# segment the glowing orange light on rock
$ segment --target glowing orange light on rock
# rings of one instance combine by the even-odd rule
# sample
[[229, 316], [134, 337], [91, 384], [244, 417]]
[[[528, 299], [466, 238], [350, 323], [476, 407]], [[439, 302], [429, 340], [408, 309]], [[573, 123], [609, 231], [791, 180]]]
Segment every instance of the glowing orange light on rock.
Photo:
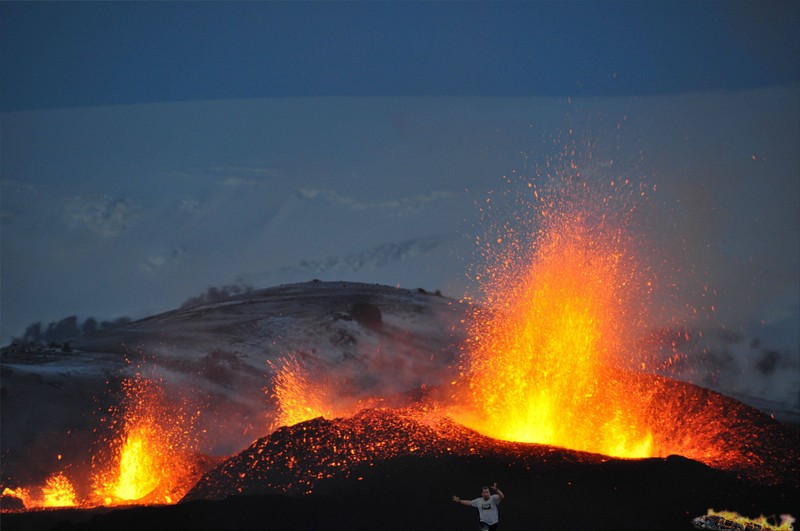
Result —
[[[594, 198], [585, 183], [542, 205], [537, 221], [539, 225], [527, 249], [518, 232], [505, 228], [510, 237], [496, 247], [487, 247], [489, 265], [481, 278], [486, 290], [485, 310], [477, 310], [466, 352], [465, 372], [469, 385], [451, 414], [456, 420], [484, 434], [504, 440], [541, 443], [623, 457], [644, 457], [654, 455], [653, 436], [646, 416], [647, 400], [628, 389], [621, 372], [611, 370], [620, 354], [630, 323], [642, 320], [633, 314], [643, 308], [633, 295], [640, 273], [625, 230], [603, 211], [609, 203], [606, 197]], [[544, 201], [544, 194], [536, 194], [537, 202]]]

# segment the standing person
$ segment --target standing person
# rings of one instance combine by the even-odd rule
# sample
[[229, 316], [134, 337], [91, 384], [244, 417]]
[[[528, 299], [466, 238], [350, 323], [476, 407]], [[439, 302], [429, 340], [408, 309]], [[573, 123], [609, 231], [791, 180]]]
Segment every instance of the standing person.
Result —
[[[463, 500], [454, 495], [452, 498], [453, 501], [462, 505], [475, 507], [479, 510], [480, 528], [481, 531], [497, 531], [499, 524], [499, 516], [498, 505], [504, 499], [504, 495], [495, 482], [491, 487], [482, 487], [482, 496], [473, 500]], [[490, 495], [490, 489], [496, 493]]]

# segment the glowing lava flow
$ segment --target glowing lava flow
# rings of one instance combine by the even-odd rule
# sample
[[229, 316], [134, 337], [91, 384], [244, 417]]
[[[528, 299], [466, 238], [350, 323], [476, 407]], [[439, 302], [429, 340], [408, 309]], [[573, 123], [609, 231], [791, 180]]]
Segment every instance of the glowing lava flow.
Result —
[[464, 372], [469, 382], [451, 413], [455, 420], [484, 434], [504, 440], [539, 443], [621, 457], [645, 457], [654, 455], [653, 434], [647, 419], [648, 397], [636, 394], [617, 371], [611, 372], [632, 322], [638, 322], [643, 307], [634, 295], [639, 282], [646, 292], [647, 282], [642, 279], [627, 234], [603, 209], [603, 197], [594, 204], [586, 182], [568, 194], [550, 204], [539, 203], [535, 208], [541, 208], [540, 224], [529, 250], [512, 231], [488, 247], [490, 267], [480, 280], [487, 289], [485, 310], [477, 310], [468, 342]]

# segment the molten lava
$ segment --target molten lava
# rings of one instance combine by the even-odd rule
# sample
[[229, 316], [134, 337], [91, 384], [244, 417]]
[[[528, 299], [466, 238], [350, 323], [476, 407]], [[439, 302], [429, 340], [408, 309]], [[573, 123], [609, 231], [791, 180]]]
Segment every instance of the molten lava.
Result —
[[117, 473], [111, 483], [100, 489], [98, 494], [106, 492], [112, 496], [104, 499], [135, 500], [142, 498], [154, 490], [158, 486], [160, 479], [159, 475], [152, 472], [160, 469], [161, 459], [159, 450], [160, 440], [163, 435], [157, 426], [153, 425], [152, 419], [141, 420], [136, 426], [129, 427], [119, 450], [119, 460]]
[[192, 428], [194, 417], [186, 413], [186, 408], [169, 400], [157, 380], [138, 376], [124, 381], [126, 400], [121, 409], [115, 412], [114, 427], [119, 430], [108, 441], [108, 450], [94, 459], [94, 498], [105, 505], [115, 505], [135, 502], [152, 503], [175, 503], [182, 497], [199, 475], [194, 452], [197, 443]]
[[[73, 507], [78, 505], [78, 498], [75, 487], [62, 469], [47, 476], [43, 485], [13, 488], [7, 487], [2, 488], [2, 497], [15, 498], [25, 509], [58, 508]], [[58, 454], [56, 459], [61, 460], [63, 455]], [[6, 506], [1, 509], [6, 512]]]
[[77, 496], [73, 485], [63, 472], [59, 472], [49, 477], [46, 481], [45, 485], [42, 490], [44, 502], [43, 507], [71, 507], [77, 505]]
[[[12, 488], [5, 487], [2, 492], [2, 496], [16, 498], [23, 504], [26, 509], [41, 508], [51, 508], [72, 507], [78, 505], [76, 492], [73, 485], [63, 472], [57, 472], [50, 475], [46, 480], [44, 485], [40, 487], [28, 488], [22, 487]], [[41, 496], [34, 496], [31, 492], [40, 492]]]
[[191, 410], [188, 403], [168, 396], [160, 378], [153, 376], [148, 378], [138, 374], [123, 381], [123, 399], [119, 406], [111, 409], [110, 416], [91, 456], [92, 478], [87, 482], [85, 477], [70, 478], [63, 472], [52, 474], [42, 486], [3, 489], [2, 496], [17, 498], [26, 509], [79, 506], [86, 507], [138, 504], [176, 504], [203, 473], [212, 466], [211, 460], [200, 456], [197, 451], [198, 439], [193, 425], [199, 412]]
[[640, 321], [643, 308], [636, 290], [646, 292], [647, 286], [631, 248], [631, 237], [602, 208], [608, 203], [600, 198], [595, 202], [586, 184], [542, 208], [538, 230], [527, 249], [515, 234], [496, 239], [500, 248], [488, 247], [490, 267], [482, 280], [487, 288], [487, 309], [477, 311], [467, 347], [465, 373], [468, 379], [466, 396], [451, 413], [458, 421], [486, 435], [510, 441], [533, 442], [621, 457], [646, 457], [656, 455], [652, 430], [647, 415], [648, 398], [636, 394], [619, 371], [610, 372], [619, 361], [633, 322]]
[[267, 362], [274, 374], [271, 380], [271, 386], [263, 389], [276, 403], [277, 415], [273, 423], [273, 429], [296, 424], [319, 417], [323, 417], [329, 419], [342, 416], [351, 416], [366, 407], [374, 407], [383, 402], [383, 397], [373, 396], [359, 398], [347, 392], [347, 386], [344, 382], [331, 378], [323, 368], [303, 359], [297, 355], [291, 355], [274, 362]]
[[[271, 392], [277, 403], [278, 414], [274, 424], [278, 427], [291, 425], [318, 417], [332, 418], [333, 403], [331, 399], [329, 387], [322, 377], [314, 378], [309, 368], [295, 356], [290, 356], [276, 363], [268, 363], [275, 373], [273, 378]], [[269, 388], [264, 390], [270, 392]]]

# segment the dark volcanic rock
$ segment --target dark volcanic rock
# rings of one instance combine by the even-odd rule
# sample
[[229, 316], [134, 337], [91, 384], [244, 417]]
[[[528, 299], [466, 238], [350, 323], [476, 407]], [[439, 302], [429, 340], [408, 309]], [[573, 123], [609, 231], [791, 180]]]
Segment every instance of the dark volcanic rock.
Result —
[[482, 485], [497, 482], [507, 497], [500, 507], [503, 529], [593, 530], [690, 530], [693, 517], [705, 514], [708, 509], [731, 510], [750, 516], [800, 513], [800, 489], [795, 481], [765, 484], [679, 456], [643, 459], [620, 459], [540, 445], [496, 441], [445, 420], [430, 421], [417, 409], [367, 409], [348, 419], [316, 419], [280, 429], [207, 473], [179, 505], [108, 510], [90, 512], [56, 511], [3, 515], [3, 530], [133, 530], [166, 528], [196, 530], [406, 530], [472, 529], [477, 523], [476, 510], [451, 503], [451, 496], [478, 497]]
[[355, 301], [350, 307], [349, 311], [354, 320], [355, 320], [361, 324], [370, 328], [378, 328], [382, 323], [382, 314], [380, 308], [366, 301]]
[[[280, 429], [256, 442], [203, 477], [184, 499], [217, 499], [240, 494], [306, 494], [325, 489], [327, 481], [357, 480], [379, 463], [408, 455], [428, 458], [455, 457], [496, 457], [507, 467], [522, 467], [527, 470], [560, 468], [566, 465], [614, 462], [610, 457], [535, 444], [507, 442], [486, 437], [436, 414], [427, 415], [424, 409], [432, 407], [425, 397], [414, 406], [403, 409], [367, 409], [350, 418], [327, 420], [321, 418]], [[662, 448], [679, 448], [682, 440], [690, 439], [693, 460], [675, 455], [667, 458], [675, 463], [694, 463], [700, 459], [710, 466], [759, 485], [788, 485], [797, 490], [800, 485], [798, 470], [800, 459], [796, 434], [766, 415], [737, 401], [690, 384], [643, 375], [639, 384], [654, 387], [652, 420], [660, 427], [655, 437]], [[704, 451], [706, 457], [694, 457]]]
[[477, 528], [477, 511], [454, 504], [450, 499], [454, 493], [464, 498], [479, 497], [481, 485], [497, 481], [507, 498], [499, 507], [503, 530], [639, 530], [690, 531], [692, 518], [706, 513], [708, 508], [736, 510], [745, 515], [798, 513], [797, 488], [757, 485], [694, 461], [673, 456], [663, 459], [626, 460], [618, 459], [562, 459], [569, 453], [541, 446], [539, 458], [521, 462], [511, 456], [490, 452], [485, 455], [404, 455], [356, 467], [349, 478], [341, 475], [318, 481], [312, 494], [304, 495], [267, 494], [230, 496], [222, 500], [193, 500], [173, 506], [121, 509], [95, 514], [90, 520], [78, 520], [75, 513], [54, 511], [48, 518], [47, 525], [36, 525], [36, 514], [3, 515], [3, 531], [48, 529], [137, 531], [147, 529], [216, 530], [401, 530], [452, 530]]
[[417, 420], [410, 410], [369, 409], [349, 418], [330, 420], [319, 418], [292, 426], [281, 428], [269, 436], [258, 440], [246, 450], [228, 460], [202, 478], [183, 500], [219, 499], [232, 495], [244, 494], [248, 495], [281, 493], [294, 494], [308, 494], [325, 488], [326, 482], [344, 480], [360, 481], [376, 464], [406, 456], [423, 458], [493, 456], [506, 460], [508, 465], [530, 468], [543, 463], [550, 467], [609, 460], [605, 456], [559, 449], [541, 445], [500, 441], [486, 437], [445, 419], [429, 425]]

